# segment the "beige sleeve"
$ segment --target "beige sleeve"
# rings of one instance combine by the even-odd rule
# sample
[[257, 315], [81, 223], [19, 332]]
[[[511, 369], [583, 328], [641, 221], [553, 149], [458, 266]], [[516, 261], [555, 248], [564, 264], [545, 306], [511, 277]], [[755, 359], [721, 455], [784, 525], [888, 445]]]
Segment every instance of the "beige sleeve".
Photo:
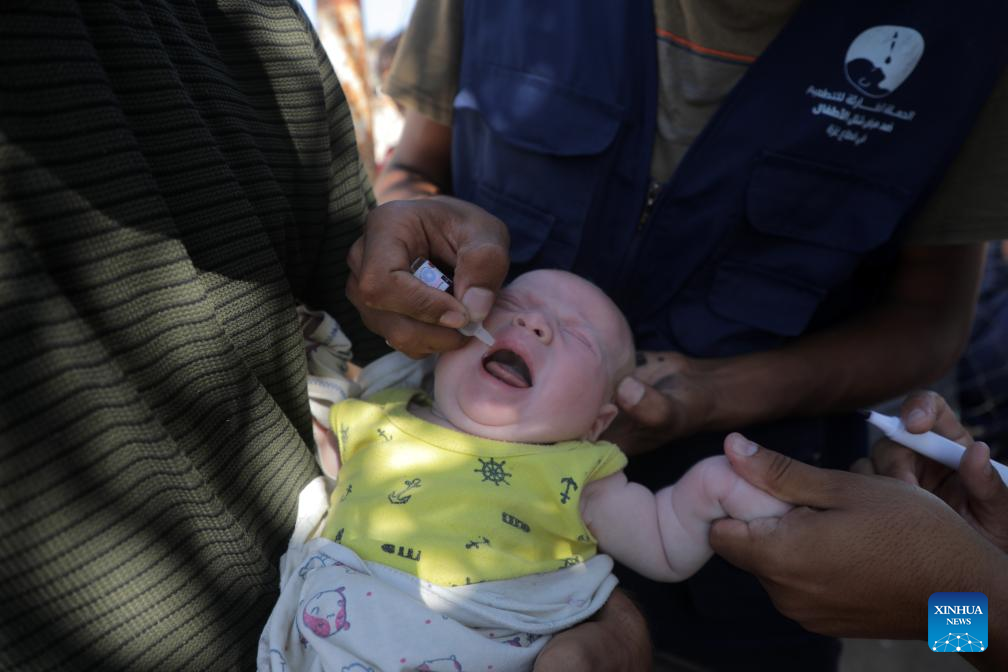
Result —
[[1008, 70], [1001, 77], [993, 93], [981, 111], [975, 126], [941, 182], [908, 227], [905, 239], [908, 243], [926, 245], [959, 244], [981, 241], [1008, 238]]
[[457, 92], [461, 59], [463, 1], [459, 0], [417, 0], [408, 26], [399, 45], [392, 65], [383, 86], [385, 93], [407, 108], [415, 110], [439, 123], [450, 126], [452, 121], [453, 100]]

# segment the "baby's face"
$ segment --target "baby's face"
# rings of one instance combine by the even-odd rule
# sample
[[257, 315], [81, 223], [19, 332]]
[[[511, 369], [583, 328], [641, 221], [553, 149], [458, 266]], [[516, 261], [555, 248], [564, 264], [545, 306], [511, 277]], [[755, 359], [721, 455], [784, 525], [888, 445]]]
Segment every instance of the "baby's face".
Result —
[[464, 432], [492, 439], [536, 443], [545, 443], [584, 438], [594, 441], [615, 416], [617, 409], [611, 402], [617, 372], [625, 371], [627, 361], [632, 362], [632, 340], [624, 319], [610, 299], [599, 288], [568, 272], [542, 270], [521, 275], [501, 292], [484, 325], [497, 341], [490, 349], [474, 338], [465, 347], [442, 355], [435, 370], [435, 405], [448, 421]]

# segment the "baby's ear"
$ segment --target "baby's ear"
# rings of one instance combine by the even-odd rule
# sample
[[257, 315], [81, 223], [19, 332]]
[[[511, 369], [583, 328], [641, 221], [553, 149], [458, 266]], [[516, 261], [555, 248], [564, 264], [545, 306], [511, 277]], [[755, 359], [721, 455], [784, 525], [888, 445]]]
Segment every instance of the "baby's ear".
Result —
[[583, 438], [586, 440], [594, 442], [609, 426], [615, 418], [619, 411], [618, 407], [614, 403], [608, 402], [602, 406], [598, 414], [589, 430]]

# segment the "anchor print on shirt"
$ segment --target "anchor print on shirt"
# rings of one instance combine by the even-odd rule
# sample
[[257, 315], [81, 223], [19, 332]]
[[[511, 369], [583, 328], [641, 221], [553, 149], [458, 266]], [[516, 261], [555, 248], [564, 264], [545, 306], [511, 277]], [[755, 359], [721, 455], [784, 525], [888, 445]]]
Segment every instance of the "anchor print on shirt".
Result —
[[465, 549], [478, 549], [482, 546], [486, 545], [487, 546], [491, 545], [490, 540], [483, 535], [481, 539], [473, 540], [470, 541], [465, 544]]
[[405, 504], [409, 502], [412, 496], [407, 494], [406, 493], [414, 489], [420, 488], [422, 484], [421, 478], [416, 478], [404, 481], [405, 488], [389, 493], [388, 498], [389, 502], [393, 504]]
[[574, 491], [578, 490], [578, 484], [574, 479], [568, 476], [561, 479], [560, 484], [564, 486], [564, 490], [560, 494], [560, 501], [563, 505], [568, 502], [570, 498], [570, 493], [573, 488]]
[[[333, 590], [327, 590], [316, 594], [309, 599], [302, 610], [302, 622], [307, 627], [318, 637], [328, 637], [341, 631], [350, 629], [350, 623], [347, 617], [346, 600], [344, 595], [345, 585]], [[333, 600], [335, 600], [335, 608], [333, 608]]]

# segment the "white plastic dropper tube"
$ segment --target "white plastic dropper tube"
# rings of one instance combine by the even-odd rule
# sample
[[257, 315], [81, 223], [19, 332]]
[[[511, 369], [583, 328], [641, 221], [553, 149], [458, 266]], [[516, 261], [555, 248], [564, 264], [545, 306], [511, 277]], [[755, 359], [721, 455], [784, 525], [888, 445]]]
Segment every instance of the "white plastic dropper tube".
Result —
[[494, 346], [495, 340], [491, 334], [484, 328], [481, 322], [477, 322], [473, 321], [457, 330], [467, 336], [473, 336], [488, 346]]
[[[418, 257], [411, 265], [411, 270], [414, 276], [428, 286], [441, 291], [451, 292], [453, 282], [442, 272], [428, 260]], [[475, 337], [488, 346], [493, 346], [495, 342], [494, 338], [483, 326], [481, 322], [473, 321], [457, 330], [465, 336]]]
[[[957, 470], [965, 450], [963, 446], [951, 440], [929, 431], [921, 434], [912, 433], [907, 430], [899, 418], [878, 413], [874, 411], [865, 411], [866, 421], [877, 427], [890, 439], [946, 466]], [[998, 472], [1003, 482], [1008, 486], [1008, 466], [992, 459], [991, 464]]]

